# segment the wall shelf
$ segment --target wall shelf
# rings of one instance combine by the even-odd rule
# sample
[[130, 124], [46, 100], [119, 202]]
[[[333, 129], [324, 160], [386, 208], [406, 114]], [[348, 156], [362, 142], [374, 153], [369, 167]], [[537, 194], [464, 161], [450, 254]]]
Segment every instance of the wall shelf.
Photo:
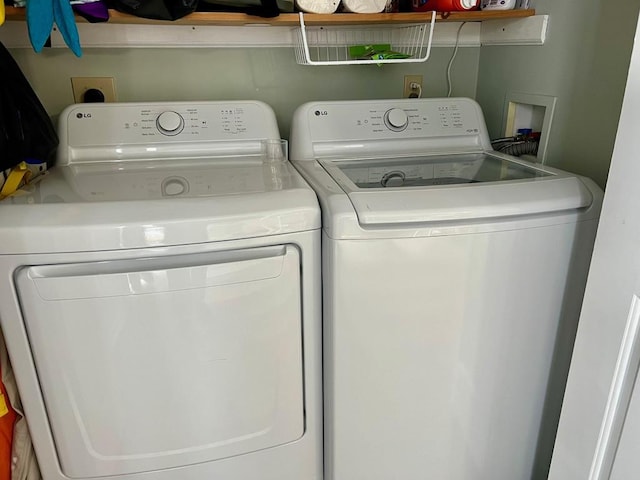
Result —
[[[204, 26], [214, 25], [231, 26], [258, 25], [289, 26], [300, 26], [298, 13], [286, 13], [270, 19], [238, 13], [220, 12], [196, 12], [173, 22], [146, 19], [122, 13], [115, 10], [110, 10], [110, 24], [168, 25], [181, 25]], [[396, 13], [362, 14], [337, 13], [333, 14], [304, 14], [305, 24], [311, 26], [334, 25], [361, 25], [429, 23], [431, 15], [429, 11], [422, 13]], [[535, 9], [526, 10], [481, 11], [437, 13], [436, 22], [480, 22], [490, 20], [499, 20], [525, 18], [535, 15]], [[6, 21], [24, 21], [26, 17], [24, 8], [6, 7]], [[83, 18], [78, 17], [78, 22], [86, 22]]]
[[[300, 29], [299, 14], [283, 14], [271, 20], [244, 14], [221, 12], [197, 12], [177, 21], [161, 21], [144, 19], [111, 10], [112, 17], [109, 22], [90, 23], [79, 17], [77, 24], [83, 48], [177, 48], [192, 47], [255, 48], [292, 47], [298, 44], [297, 33]], [[535, 15], [535, 10], [512, 10], [508, 11], [466, 12], [453, 12], [443, 20], [441, 13], [436, 16], [432, 47], [450, 47], [456, 44], [463, 47], [479, 47], [485, 45], [544, 45], [548, 23], [548, 15]], [[304, 14], [304, 21], [307, 26], [322, 30], [358, 29], [383, 30], [428, 23], [431, 17], [431, 12], [419, 13], [373, 14]], [[0, 41], [8, 48], [31, 48], [25, 21], [25, 8], [6, 7], [7, 21], [0, 28]], [[68, 48], [55, 25], [51, 35], [50, 48]], [[458, 37], [459, 28], [463, 21], [467, 22]]]

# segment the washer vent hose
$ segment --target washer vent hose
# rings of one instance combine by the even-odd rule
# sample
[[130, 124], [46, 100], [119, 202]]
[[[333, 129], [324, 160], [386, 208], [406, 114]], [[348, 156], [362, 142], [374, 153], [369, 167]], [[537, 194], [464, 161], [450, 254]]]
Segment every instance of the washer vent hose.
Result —
[[492, 147], [497, 151], [514, 156], [529, 155], [536, 155], [538, 150], [540, 135], [538, 132], [532, 132], [528, 129], [522, 129], [515, 137], [507, 137], [495, 139], [491, 141]]

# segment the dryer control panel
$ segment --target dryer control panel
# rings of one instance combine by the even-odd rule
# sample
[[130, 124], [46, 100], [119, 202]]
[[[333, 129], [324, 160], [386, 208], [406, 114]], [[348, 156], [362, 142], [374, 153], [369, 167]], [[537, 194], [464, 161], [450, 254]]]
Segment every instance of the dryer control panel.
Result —
[[221, 148], [228, 154], [241, 154], [251, 140], [280, 137], [275, 116], [271, 108], [262, 102], [252, 101], [212, 102], [189, 103], [183, 102], [108, 104], [78, 104], [65, 109], [60, 118], [60, 143], [58, 163], [63, 165], [68, 163], [169, 157], [174, 156], [188, 157], [205, 151], [214, 153]]

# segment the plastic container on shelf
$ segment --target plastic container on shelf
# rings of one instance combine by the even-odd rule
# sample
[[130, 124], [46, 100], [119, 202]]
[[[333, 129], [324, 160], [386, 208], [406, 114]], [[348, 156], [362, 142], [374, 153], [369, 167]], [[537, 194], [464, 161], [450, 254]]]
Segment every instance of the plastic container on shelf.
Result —
[[481, 0], [481, 6], [482, 10], [507, 10], [514, 9], [516, 5], [516, 0]]
[[412, 7], [413, 11], [436, 11], [440, 12], [463, 11], [474, 10], [478, 8], [481, 0], [412, 0]]

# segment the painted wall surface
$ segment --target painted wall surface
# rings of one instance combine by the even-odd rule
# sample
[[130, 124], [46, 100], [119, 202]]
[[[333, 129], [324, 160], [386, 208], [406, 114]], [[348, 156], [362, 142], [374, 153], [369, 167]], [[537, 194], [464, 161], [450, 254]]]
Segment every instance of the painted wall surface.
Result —
[[622, 101], [640, 0], [628, 0], [613, 3], [602, 0], [536, 0], [534, 6], [538, 14], [550, 14], [550, 23], [547, 41], [544, 46], [531, 46], [481, 47], [477, 99], [483, 108], [492, 138], [503, 136], [505, 96], [511, 92], [554, 96], [558, 98], [549, 141], [547, 164], [588, 176], [604, 187], [611, 157]]
[[[482, 47], [478, 80], [477, 99], [483, 108], [491, 136], [498, 137], [504, 135], [506, 98], [509, 93], [522, 93], [558, 97], [548, 145], [547, 164], [588, 176], [604, 187], [612, 154], [621, 108], [640, 0], [627, 0], [613, 4], [602, 0], [536, 0], [534, 6], [538, 14], [550, 14], [550, 22], [547, 40], [544, 46], [530, 46]], [[538, 446], [536, 465], [532, 480], [546, 480], [554, 445], [542, 442]], [[560, 413], [558, 406], [546, 408], [541, 438], [553, 436]]]
[[[216, 48], [148, 49], [121, 48], [117, 49], [87, 49], [79, 59], [66, 50], [54, 49], [37, 54], [27, 49], [13, 49], [12, 53], [47, 110], [54, 118], [65, 107], [73, 102], [70, 77], [79, 76], [115, 76], [118, 101], [218, 100], [257, 99], [270, 104], [276, 112], [282, 135], [287, 138], [294, 109], [306, 101], [323, 100], [400, 98], [402, 94], [403, 78], [405, 74], [422, 74], [424, 78], [424, 97], [446, 96], [446, 67], [452, 52], [452, 48], [434, 48], [429, 62], [403, 65], [304, 66], [296, 65], [293, 48]], [[453, 94], [475, 98], [480, 48], [460, 48], [452, 70]]]

